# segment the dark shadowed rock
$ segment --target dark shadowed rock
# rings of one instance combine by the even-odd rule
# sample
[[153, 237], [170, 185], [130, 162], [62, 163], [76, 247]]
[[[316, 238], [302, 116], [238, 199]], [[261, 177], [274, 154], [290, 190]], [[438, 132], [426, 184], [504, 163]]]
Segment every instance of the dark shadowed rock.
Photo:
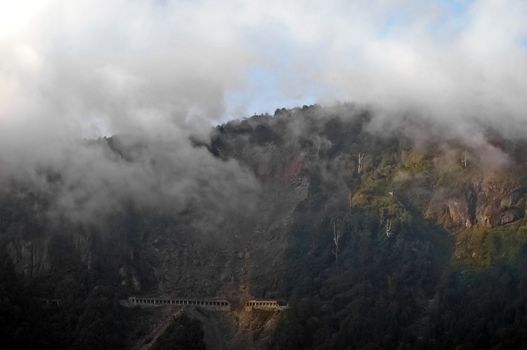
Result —
[[494, 225], [504, 225], [518, 220], [524, 217], [524, 211], [519, 208], [510, 208], [501, 213], [495, 218], [495, 222]]

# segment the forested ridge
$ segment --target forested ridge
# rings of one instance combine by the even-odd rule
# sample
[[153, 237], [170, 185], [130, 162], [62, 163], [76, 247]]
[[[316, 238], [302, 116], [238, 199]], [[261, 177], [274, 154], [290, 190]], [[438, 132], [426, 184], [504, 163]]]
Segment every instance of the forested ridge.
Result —
[[[527, 220], [524, 215], [527, 202], [526, 156], [527, 140], [509, 138], [487, 127], [475, 130], [479, 137], [461, 136], [417, 117], [403, 116], [398, 124], [379, 120], [371, 109], [347, 105], [335, 107], [305, 106], [301, 108], [277, 110], [274, 115], [260, 115], [220, 125], [211, 132], [209, 140], [192, 139], [193, 147], [202, 148], [224, 162], [236, 161], [253, 176], [259, 188], [243, 213], [231, 208], [214, 219], [214, 228], [197, 200], [182, 210], [168, 211], [143, 207], [132, 200], [95, 222], [72, 222], [49, 214], [61, 186], [60, 169], [42, 168], [49, 185], [46, 190], [14, 181], [1, 191], [0, 203], [0, 331], [7, 349], [129, 349], [148, 339], [157, 316], [154, 311], [122, 307], [118, 301], [132, 295], [226, 296], [234, 299], [249, 296], [286, 299], [290, 308], [280, 314], [272, 335], [252, 329], [250, 336], [261, 349], [496, 349], [527, 348]], [[154, 349], [204, 348], [209, 325], [182, 313], [153, 344]], [[123, 142], [121, 136], [91, 141], [88, 147], [100, 147], [116, 156], [119, 162], [134, 162], [134, 156], [146, 145]], [[228, 343], [230, 348], [243, 348], [234, 340]], [[56, 305], [48, 300], [61, 300]]]

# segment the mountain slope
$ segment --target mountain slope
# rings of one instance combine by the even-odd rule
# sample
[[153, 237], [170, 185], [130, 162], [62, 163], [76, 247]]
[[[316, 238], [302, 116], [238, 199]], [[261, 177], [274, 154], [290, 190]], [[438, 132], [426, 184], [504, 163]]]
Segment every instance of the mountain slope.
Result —
[[[224, 180], [222, 187], [229, 186], [227, 198], [200, 192], [184, 208], [161, 204], [146, 206], [135, 198], [94, 221], [70, 221], [65, 212], [58, 221], [54, 204], [62, 188], [59, 169], [46, 169], [47, 192], [35, 184], [13, 182], [2, 194], [0, 206], [0, 228], [3, 262], [2, 275], [16, 280], [3, 295], [30, 293], [23, 301], [5, 297], [2, 307], [38, 305], [19, 315], [8, 313], [4, 321], [22, 325], [18, 331], [3, 336], [26, 347], [80, 348], [82, 344], [96, 344], [92, 348], [133, 348], [150, 331], [144, 320], [167, 318], [160, 313], [119, 307], [118, 300], [134, 295], [201, 297], [225, 296], [233, 303], [233, 313], [224, 317], [186, 311], [201, 321], [207, 346], [217, 348], [217, 329], [229, 329], [222, 347], [233, 348], [343, 349], [348, 348], [505, 348], [522, 343], [525, 330], [525, 297], [527, 242], [525, 156], [526, 140], [510, 139], [492, 130], [475, 126], [470, 134], [409, 116], [396, 116], [398, 123], [378, 117], [372, 110], [346, 105], [328, 108], [316, 106], [276, 111], [275, 116], [257, 116], [216, 127], [208, 140], [191, 140], [193, 147], [202, 148], [222, 162], [235, 162], [255, 179], [251, 188]], [[119, 136], [89, 144], [115, 155], [115, 162], [136, 164], [140, 153], [152, 150], [140, 142], [132, 143]], [[244, 302], [252, 297], [288, 300], [291, 308], [279, 315], [262, 315], [241, 313]], [[105, 324], [121, 325], [106, 338], [98, 336]], [[61, 299], [59, 307], [50, 308], [40, 303], [41, 299]], [[36, 332], [42, 327], [54, 327], [63, 331]]]

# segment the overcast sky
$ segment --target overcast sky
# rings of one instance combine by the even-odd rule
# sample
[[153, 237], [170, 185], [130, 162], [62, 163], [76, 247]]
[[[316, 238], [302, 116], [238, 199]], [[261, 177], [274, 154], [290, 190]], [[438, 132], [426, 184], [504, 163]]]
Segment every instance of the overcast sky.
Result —
[[486, 115], [524, 120], [527, 107], [527, 2], [522, 0], [390, 0], [326, 1], [156, 0], [0, 0], [0, 128], [20, 131], [29, 125], [41, 125], [37, 130], [94, 135], [125, 131], [132, 128], [148, 132], [160, 125], [197, 123], [220, 120], [261, 112], [272, 112], [275, 108], [320, 102], [347, 101], [376, 104], [398, 108], [416, 108], [443, 118], [453, 114], [465, 116]]

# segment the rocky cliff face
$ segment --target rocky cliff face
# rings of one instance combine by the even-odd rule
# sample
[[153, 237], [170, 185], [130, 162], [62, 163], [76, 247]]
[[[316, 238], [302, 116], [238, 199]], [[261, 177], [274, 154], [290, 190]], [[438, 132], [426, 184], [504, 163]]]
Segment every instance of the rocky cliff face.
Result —
[[[217, 158], [236, 162], [252, 173], [258, 184], [258, 195], [240, 210], [223, 213], [211, 220], [211, 213], [192, 205], [182, 210], [142, 209], [135, 203], [129, 203], [124, 212], [112, 213], [93, 223], [70, 223], [45, 214], [54, 193], [39, 193], [37, 188], [14, 187], [3, 197], [0, 228], [2, 251], [9, 256], [17, 273], [43, 297], [67, 300], [71, 283], [81, 283], [82, 291], [74, 292], [82, 301], [96, 285], [111, 285], [117, 298], [138, 295], [202, 297], [227, 297], [234, 306], [233, 314], [221, 316], [194, 312], [193, 317], [201, 320], [209, 346], [224, 330], [226, 339], [218, 348], [277, 347], [316, 348], [318, 339], [335, 348], [345, 344], [359, 348], [371, 344], [379, 333], [387, 335], [377, 345], [430, 343], [435, 326], [423, 327], [423, 320], [433, 320], [436, 315], [433, 305], [446, 302], [453, 271], [464, 268], [468, 258], [475, 265], [505, 256], [521, 256], [504, 248], [508, 243], [500, 230], [513, 230], [519, 238], [523, 229], [527, 187], [521, 141], [468, 140], [435, 134], [432, 128], [409, 119], [404, 128], [387, 131], [374, 122], [371, 112], [347, 106], [329, 109], [315, 107], [277, 111], [274, 116], [259, 116], [222, 125], [214, 131], [208, 144], [196, 143], [195, 147], [205, 147]], [[252, 297], [290, 300], [293, 309], [283, 315], [247, 315], [240, 311], [244, 301]], [[234, 187], [232, 201], [239, 201]], [[381, 312], [388, 312], [388, 318], [381, 320]], [[112, 142], [113, 151], [123, 153]], [[357, 331], [364, 336], [352, 338]]]
[[487, 179], [483, 181], [463, 186], [459, 189], [459, 193], [453, 194], [445, 198], [439, 194], [430, 204], [429, 216], [438, 219], [443, 215], [446, 214], [449, 220], [456, 226], [469, 228], [475, 226], [494, 227], [511, 223], [524, 217], [525, 210], [523, 202], [519, 203], [524, 194], [524, 190], [519, 183], [515, 187], [502, 179]]

